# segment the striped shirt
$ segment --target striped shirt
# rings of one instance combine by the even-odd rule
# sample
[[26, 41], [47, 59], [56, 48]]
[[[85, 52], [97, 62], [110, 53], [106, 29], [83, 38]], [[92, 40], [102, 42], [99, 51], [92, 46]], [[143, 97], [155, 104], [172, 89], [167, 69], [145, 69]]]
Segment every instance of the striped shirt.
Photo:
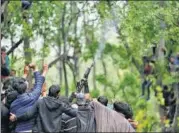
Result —
[[[42, 86], [45, 80], [46, 79], [42, 76], [41, 76], [40, 72], [35, 72], [34, 75], [35, 80], [35, 84], [33, 90], [30, 92], [25, 93], [18, 96], [16, 100], [12, 102], [10, 109], [10, 113], [11, 112], [17, 116], [18, 116], [28, 111], [35, 103], [39, 98], [41, 94], [41, 92]], [[17, 122], [16, 128], [15, 131], [16, 132], [31, 130], [32, 130], [32, 129], [34, 122], [34, 118], [31, 119], [27, 121]]]

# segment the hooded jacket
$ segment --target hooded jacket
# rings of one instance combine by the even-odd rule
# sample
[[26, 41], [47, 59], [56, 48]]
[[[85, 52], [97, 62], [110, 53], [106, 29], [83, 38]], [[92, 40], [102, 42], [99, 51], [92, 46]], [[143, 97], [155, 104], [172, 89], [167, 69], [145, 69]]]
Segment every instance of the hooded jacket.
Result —
[[33, 108], [20, 116], [17, 117], [17, 120], [20, 121], [27, 120], [33, 117], [37, 117], [35, 119], [35, 123], [33, 128], [33, 132], [60, 132], [61, 130], [61, 123], [62, 113], [66, 113], [68, 115], [75, 117], [76, 115], [76, 111], [70, 107], [67, 103], [64, 102], [59, 99], [53, 97], [49, 97], [49, 96], [38, 100], [38, 101], [33, 107]]
[[9, 111], [7, 107], [2, 103], [2, 100], [1, 102], [1, 133], [7, 133], [9, 128], [8, 129], [9, 119]]

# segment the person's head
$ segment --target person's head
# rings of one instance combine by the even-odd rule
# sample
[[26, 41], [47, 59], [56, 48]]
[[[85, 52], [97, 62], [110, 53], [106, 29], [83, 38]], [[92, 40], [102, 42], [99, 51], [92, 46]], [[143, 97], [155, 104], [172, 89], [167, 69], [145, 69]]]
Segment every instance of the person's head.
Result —
[[[15, 90], [13, 88], [13, 84], [14, 78], [9, 77], [7, 78], [4, 80], [3, 79], [1, 91], [1, 96], [5, 97], [5, 95], [9, 92]], [[4, 99], [3, 97], [1, 100]]]
[[125, 118], [128, 119], [132, 119], [133, 115], [133, 113], [132, 109], [129, 104], [128, 104], [124, 102], [120, 102], [116, 101], [117, 102], [114, 102], [113, 106], [115, 111], [119, 112], [120, 113], [124, 114]]
[[176, 56], [179, 61], [179, 51], [176, 55]]
[[[6, 63], [5, 62], [4, 59], [5, 61], [6, 52], [6, 48], [5, 47], [1, 47], [1, 65]], [[2, 70], [1, 69], [1, 71], [2, 71]]]
[[6, 92], [5, 99], [5, 103], [6, 107], [10, 108], [11, 103], [15, 100], [16, 100], [16, 99], [19, 94], [16, 90], [13, 90], [11, 91], [7, 93]]
[[18, 94], [18, 92], [14, 89], [13, 85], [14, 85], [15, 78], [9, 77], [11, 78], [7, 78], [3, 83], [3, 86], [1, 92], [1, 97], [2, 95], [1, 100], [2, 101], [3, 99], [3, 103], [4, 101], [6, 105], [9, 109], [11, 103], [17, 98]]
[[60, 92], [61, 87], [60, 89], [59, 85], [52, 85], [51, 87], [50, 85], [48, 96], [57, 98]]
[[164, 85], [163, 88], [164, 91], [168, 91], [168, 86], [166, 85]]
[[85, 95], [82, 93], [77, 93], [76, 95], [76, 99], [77, 99], [76, 103], [78, 106], [82, 106], [86, 104], [86, 102]]
[[14, 78], [10, 77], [9, 77], [5, 79], [4, 79], [2, 83], [3, 85], [2, 90], [5, 91], [10, 88], [8, 87], [11, 87], [12, 89]]
[[99, 101], [97, 102], [99, 102], [105, 106], [107, 106], [108, 102], [108, 101], [107, 97], [103, 96], [99, 96], [97, 100]]
[[16, 76], [16, 70], [15, 69], [11, 69], [10, 76]]
[[6, 48], [5, 47], [1, 47], [1, 52], [6, 52]]
[[14, 78], [13, 89], [15, 90], [20, 94], [21, 94], [25, 93], [28, 87], [28, 81], [27, 83], [26, 79], [20, 77], [16, 77]]
[[175, 58], [174, 57], [170, 57], [170, 62], [173, 64], [175, 60]]

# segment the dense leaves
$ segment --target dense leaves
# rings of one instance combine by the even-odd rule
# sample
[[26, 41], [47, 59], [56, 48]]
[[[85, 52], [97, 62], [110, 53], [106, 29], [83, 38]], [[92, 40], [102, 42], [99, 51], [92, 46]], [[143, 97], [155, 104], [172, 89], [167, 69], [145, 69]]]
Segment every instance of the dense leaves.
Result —
[[[20, 75], [23, 61], [22, 55], [24, 51], [32, 53], [33, 60], [38, 62], [39, 67], [45, 59], [51, 62], [58, 57], [57, 63], [56, 67], [52, 67], [47, 79], [49, 84], [57, 83], [61, 84], [62, 88], [66, 88], [61, 93], [65, 93], [69, 83], [70, 91], [75, 91], [76, 82], [80, 77], [89, 63], [95, 60], [95, 66], [89, 77], [89, 84], [92, 96], [96, 98], [100, 95], [106, 95], [112, 103], [116, 100], [126, 101], [133, 107], [134, 113], [134, 119], [138, 120], [139, 124], [137, 131], [141, 132], [154, 131], [161, 131], [162, 125], [169, 126], [169, 120], [161, 121], [160, 107], [165, 105], [162, 91], [162, 87], [158, 82], [160, 81], [164, 84], [171, 84], [178, 81], [178, 72], [173, 75], [168, 71], [168, 61], [167, 56], [172, 49], [172, 55], [176, 55], [179, 50], [179, 1], [90, 1], [83, 2], [67, 1], [33, 1], [31, 7], [27, 10], [22, 10], [20, 1], [10, 1], [7, 8], [7, 13], [5, 21], [2, 27], [2, 31], [6, 39], [16, 40], [15, 38], [30, 37], [30, 48], [23, 50], [15, 50], [13, 59], [11, 57], [12, 66], [19, 70], [18, 74]], [[143, 63], [142, 59], [143, 55], [152, 56], [152, 47], [155, 43], [158, 48], [155, 66], [155, 74], [151, 76], [153, 83], [150, 88], [151, 92], [151, 99], [148, 101], [141, 97], [141, 85], [143, 81]], [[166, 55], [160, 54], [160, 48], [166, 48]], [[67, 68], [67, 72], [62, 71], [64, 67], [63, 62]], [[33, 40], [40, 40], [39, 44], [35, 44]], [[67, 79], [62, 76], [67, 74]]]

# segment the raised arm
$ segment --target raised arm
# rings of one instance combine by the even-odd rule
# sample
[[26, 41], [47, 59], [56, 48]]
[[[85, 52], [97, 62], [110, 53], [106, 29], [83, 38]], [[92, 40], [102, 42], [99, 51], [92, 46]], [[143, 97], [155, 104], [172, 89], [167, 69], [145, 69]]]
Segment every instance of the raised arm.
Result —
[[32, 99], [36, 100], [40, 97], [42, 89], [42, 87], [44, 83], [46, 74], [48, 70], [48, 65], [44, 65], [43, 67], [43, 71], [42, 76], [40, 73], [37, 69], [37, 68], [32, 65], [29, 66], [34, 70], [35, 84], [32, 92], [28, 94], [32, 97]]
[[91, 96], [90, 95], [88, 83], [89, 82], [85, 79], [83, 80], [84, 84], [84, 89], [85, 99], [90, 100]]
[[62, 112], [72, 117], [76, 117], [77, 113], [77, 110], [72, 108], [72, 107], [67, 104], [63, 103], [62, 104]]
[[23, 78], [25, 78], [26, 79], [29, 73], [29, 66], [26, 65], [24, 68], [24, 73]]

